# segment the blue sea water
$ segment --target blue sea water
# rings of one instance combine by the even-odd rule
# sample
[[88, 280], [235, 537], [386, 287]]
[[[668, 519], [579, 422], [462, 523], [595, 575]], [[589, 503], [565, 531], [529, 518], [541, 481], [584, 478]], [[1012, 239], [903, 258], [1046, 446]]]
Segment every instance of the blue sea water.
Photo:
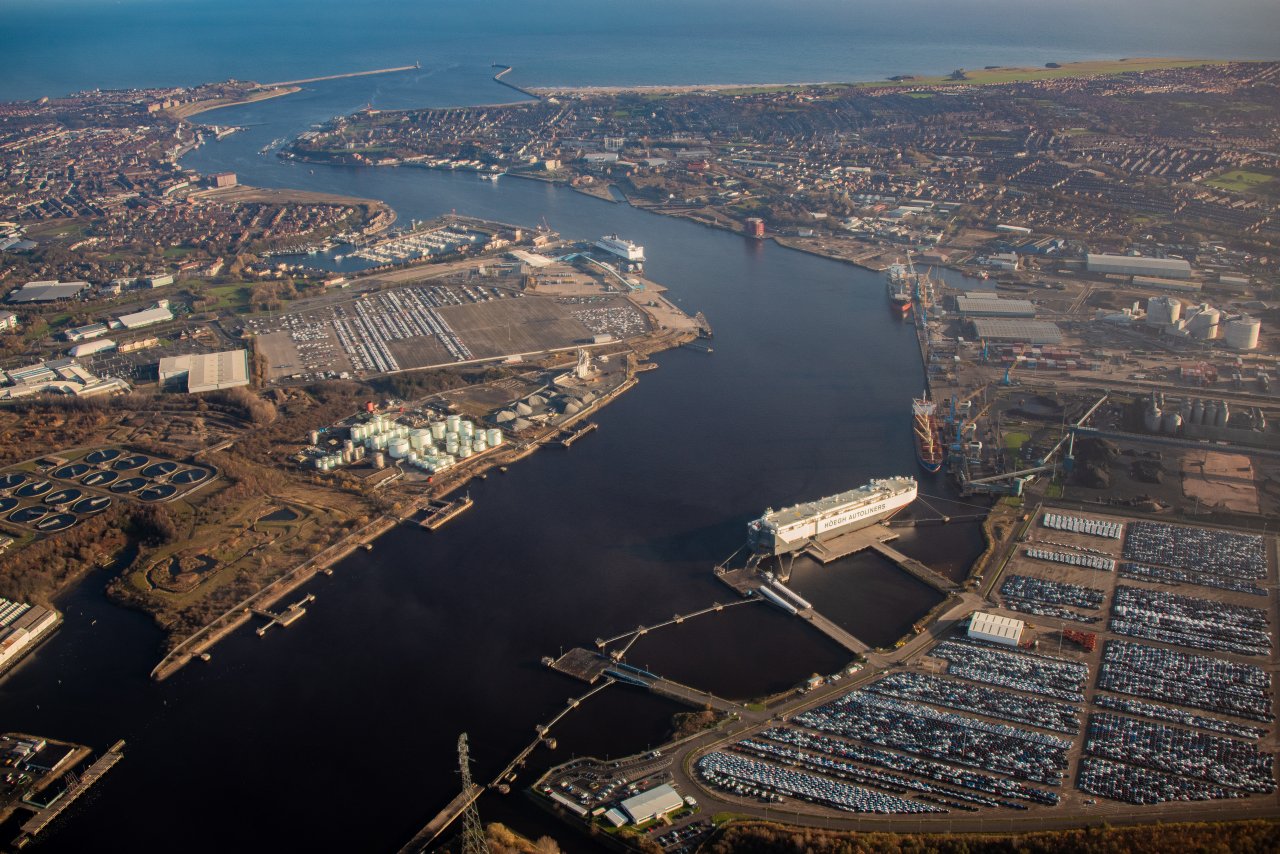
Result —
[[1134, 0], [1125, 4], [1101, 0], [773, 0], [540, 0], [97, 0], [8, 0], [0, 6], [0, 99], [23, 99], [87, 89], [187, 84], [231, 78], [271, 81], [421, 62], [431, 67], [497, 62], [517, 65], [513, 80], [530, 85], [729, 83], [879, 79], [893, 74], [942, 72], [961, 67], [1059, 62], [1092, 58], [1162, 55], [1261, 58], [1280, 57], [1280, 4], [1272, 0]]

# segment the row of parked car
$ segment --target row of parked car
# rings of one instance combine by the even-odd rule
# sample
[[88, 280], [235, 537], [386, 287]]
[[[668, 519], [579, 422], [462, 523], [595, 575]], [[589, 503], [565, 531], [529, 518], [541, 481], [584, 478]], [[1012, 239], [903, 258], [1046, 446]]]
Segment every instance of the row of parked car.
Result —
[[886, 676], [867, 686], [865, 691], [906, 700], [916, 700], [936, 705], [1068, 733], [1078, 733], [1081, 727], [1079, 707], [1054, 700], [1024, 695], [967, 682], [914, 672], [898, 672]]
[[1134, 699], [1106, 694], [1096, 694], [1093, 701], [1094, 705], [1111, 710], [1149, 718], [1169, 721], [1183, 725], [1248, 739], [1260, 739], [1266, 734], [1266, 730], [1221, 719], [1200, 715], [1181, 709], [1149, 703]]
[[1247, 579], [1261, 579], [1267, 575], [1267, 562], [1264, 538], [1258, 535], [1244, 534], [1158, 522], [1138, 521], [1129, 524], [1123, 548], [1123, 557], [1128, 560], [1176, 568], [1198, 570]]
[[1116, 588], [1112, 604], [1111, 630], [1116, 633], [1180, 646], [1247, 655], [1270, 656], [1271, 642], [1266, 611], [1259, 609], [1200, 598], [1122, 585]]
[[949, 639], [935, 646], [929, 656], [948, 660], [948, 673], [985, 684], [990, 684], [1077, 703], [1084, 702], [1084, 688], [1089, 676], [1088, 665], [1063, 658], [1037, 653], [1010, 650], [967, 640]]
[[1259, 721], [1273, 721], [1270, 673], [1257, 666], [1198, 654], [1181, 652], [1127, 641], [1109, 640], [1105, 645], [1098, 682], [1098, 689]]
[[1122, 560], [1119, 565], [1120, 577], [1176, 586], [1182, 584], [1189, 584], [1251, 594], [1258, 596], [1267, 596], [1267, 589], [1261, 586], [1229, 576], [1198, 572], [1191, 570], [1152, 566]]

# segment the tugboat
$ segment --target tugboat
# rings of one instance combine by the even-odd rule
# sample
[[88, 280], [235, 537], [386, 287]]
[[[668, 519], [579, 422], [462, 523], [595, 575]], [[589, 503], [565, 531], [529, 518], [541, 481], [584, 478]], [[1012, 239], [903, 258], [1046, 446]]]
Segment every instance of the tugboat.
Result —
[[912, 411], [913, 431], [918, 462], [927, 473], [937, 473], [941, 469], [945, 456], [944, 446], [941, 439], [936, 413], [936, 403], [929, 400], [927, 390], [921, 398], [912, 400]]

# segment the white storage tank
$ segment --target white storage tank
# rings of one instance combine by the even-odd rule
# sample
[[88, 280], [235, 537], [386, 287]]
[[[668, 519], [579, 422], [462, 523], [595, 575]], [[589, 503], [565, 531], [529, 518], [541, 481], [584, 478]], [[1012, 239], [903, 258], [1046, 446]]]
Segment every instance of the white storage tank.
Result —
[[465, 459], [469, 458], [473, 454], [469, 446], [462, 446], [458, 452], [457, 456], [461, 459]]
[[389, 455], [393, 459], [402, 459], [406, 457], [411, 449], [408, 440], [401, 438], [399, 439], [394, 439], [389, 443], [388, 448]]
[[1240, 350], [1252, 350], [1258, 346], [1261, 325], [1259, 320], [1246, 315], [1226, 323], [1225, 340], [1228, 347]]
[[486, 436], [486, 442], [491, 447], [496, 447], [502, 443], [503, 438], [502, 431], [495, 428], [487, 429]]
[[430, 431], [423, 429], [416, 429], [411, 432], [409, 437], [411, 447], [416, 450], [420, 450], [430, 443]]
[[446, 426], [446, 434], [457, 434], [459, 429], [459, 424], [461, 420], [460, 416], [455, 414], [456, 415], [448, 415], [445, 422]]
[[446, 434], [446, 423], [442, 421], [438, 421], [431, 424], [429, 429], [434, 440], [440, 440], [444, 438]]
[[380, 451], [378, 451], [372, 456], [373, 467], [380, 470], [384, 468], [386, 463], [384, 454]]
[[459, 423], [458, 433], [465, 439], [474, 435], [474, 425], [469, 421], [464, 420]]
[[472, 441], [472, 449], [474, 453], [480, 453], [488, 449], [483, 436], [475, 436]]

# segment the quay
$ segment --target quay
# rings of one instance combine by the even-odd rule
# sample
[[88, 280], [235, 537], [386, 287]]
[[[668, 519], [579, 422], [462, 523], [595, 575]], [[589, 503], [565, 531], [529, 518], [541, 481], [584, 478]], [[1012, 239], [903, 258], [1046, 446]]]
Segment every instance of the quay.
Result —
[[81, 795], [95, 783], [123, 757], [124, 739], [116, 743], [73, 782], [61, 798], [52, 804], [38, 811], [21, 826], [21, 835], [13, 843], [15, 848], [23, 848], [28, 844]]
[[423, 530], [435, 531], [454, 518], [473, 506], [474, 503], [469, 494], [452, 501], [447, 501], [440, 499], [431, 499], [425, 502], [425, 514], [419, 525]]
[[824, 565], [859, 552], [871, 549], [888, 559], [905, 571], [944, 594], [958, 592], [960, 586], [922, 563], [887, 545], [900, 536], [882, 524], [877, 524], [822, 541], [813, 540], [802, 552]]

